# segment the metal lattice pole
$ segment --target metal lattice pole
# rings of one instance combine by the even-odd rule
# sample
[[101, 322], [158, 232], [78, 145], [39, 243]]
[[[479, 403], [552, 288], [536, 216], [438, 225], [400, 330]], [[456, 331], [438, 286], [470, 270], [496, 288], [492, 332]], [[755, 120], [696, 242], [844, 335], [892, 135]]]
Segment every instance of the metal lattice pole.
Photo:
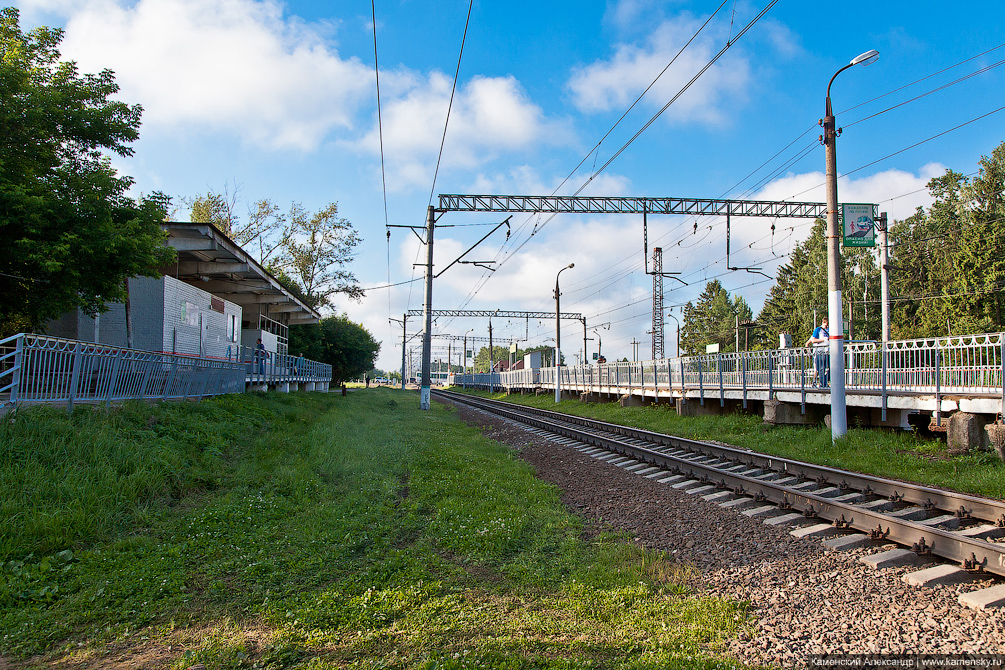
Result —
[[652, 331], [652, 354], [653, 360], [662, 360], [664, 356], [664, 330], [663, 297], [662, 251], [661, 247], [654, 247], [653, 252], [653, 305], [652, 318], [653, 322]]

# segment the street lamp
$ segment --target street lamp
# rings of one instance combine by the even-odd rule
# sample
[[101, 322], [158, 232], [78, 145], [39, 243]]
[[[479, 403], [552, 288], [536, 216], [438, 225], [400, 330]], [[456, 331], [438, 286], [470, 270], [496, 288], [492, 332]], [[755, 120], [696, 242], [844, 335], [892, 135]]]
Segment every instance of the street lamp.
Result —
[[677, 324], [676, 352], [677, 359], [680, 357], [680, 323], [678, 319], [672, 314], [668, 310], [667, 316], [674, 319]]
[[598, 342], [598, 362], [602, 355], [602, 340], [597, 328], [593, 329], [593, 331], [596, 334]]
[[556, 276], [555, 292], [554, 293], [556, 308], [556, 334], [555, 357], [556, 376], [555, 379], [555, 402], [559, 403], [561, 399], [560, 372], [561, 361], [560, 342], [560, 301], [559, 276], [564, 270], [573, 268], [575, 263], [570, 263], [569, 265], [559, 270]]
[[847, 65], [838, 70], [827, 85], [825, 117], [823, 121], [825, 153], [828, 215], [827, 224], [828, 268], [828, 311], [830, 328], [837, 328], [837, 334], [830, 333], [829, 342], [831, 401], [831, 419], [832, 441], [847, 434], [847, 419], [845, 393], [842, 303], [841, 260], [839, 238], [836, 157], [836, 138], [838, 134], [832, 109], [830, 94], [831, 86], [838, 74], [851, 67], [860, 64], [866, 66], [876, 61], [880, 55], [877, 50], [871, 50], [857, 56]]

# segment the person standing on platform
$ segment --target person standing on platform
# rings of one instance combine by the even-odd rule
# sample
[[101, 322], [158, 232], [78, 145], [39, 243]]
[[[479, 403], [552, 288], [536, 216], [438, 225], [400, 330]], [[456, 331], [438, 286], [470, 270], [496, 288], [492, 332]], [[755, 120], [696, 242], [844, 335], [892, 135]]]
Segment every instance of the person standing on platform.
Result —
[[829, 374], [830, 370], [829, 351], [829, 337], [828, 320], [825, 316], [821, 322], [820, 326], [816, 327], [811, 336], [806, 342], [804, 346], [812, 346], [816, 348], [815, 355], [815, 364], [817, 376], [817, 386], [824, 388], [829, 386]]

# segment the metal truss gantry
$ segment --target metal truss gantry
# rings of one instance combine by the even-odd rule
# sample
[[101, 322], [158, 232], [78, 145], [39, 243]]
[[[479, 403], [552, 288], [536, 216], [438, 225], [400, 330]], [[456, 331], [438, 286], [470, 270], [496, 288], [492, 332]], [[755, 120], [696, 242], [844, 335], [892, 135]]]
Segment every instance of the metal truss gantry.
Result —
[[573, 213], [620, 214], [651, 214], [713, 216], [725, 215], [736, 216], [790, 218], [824, 218], [827, 214], [827, 203], [659, 197], [534, 196], [516, 195], [450, 195], [439, 195], [438, 212]]

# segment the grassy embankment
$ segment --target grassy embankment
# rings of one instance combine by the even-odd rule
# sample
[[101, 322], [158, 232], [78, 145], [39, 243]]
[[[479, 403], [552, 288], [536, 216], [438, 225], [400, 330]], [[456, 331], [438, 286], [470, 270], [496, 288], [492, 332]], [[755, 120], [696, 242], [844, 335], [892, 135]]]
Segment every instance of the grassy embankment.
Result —
[[944, 440], [927, 438], [911, 432], [850, 427], [846, 438], [832, 442], [830, 430], [824, 427], [765, 426], [760, 416], [736, 413], [719, 416], [682, 417], [667, 406], [621, 407], [616, 403], [584, 403], [568, 400], [556, 405], [553, 395], [507, 395], [467, 390], [472, 394], [664, 433], [690, 439], [716, 441], [759, 452], [823, 465], [1005, 500], [1005, 465], [993, 451], [975, 451], [964, 454], [949, 454]]
[[88, 667], [125, 656], [127, 666], [184, 668], [202, 662], [209, 668], [707, 668], [734, 667], [720, 650], [746, 619], [742, 605], [702, 596], [688, 588], [689, 570], [612, 534], [585, 538], [579, 521], [562, 507], [556, 489], [540, 481], [510, 450], [486, 439], [437, 404], [427, 413], [418, 412], [416, 394], [371, 388], [347, 395], [236, 395], [191, 404], [129, 405], [112, 411], [33, 408], [0, 422], [0, 661], [40, 667]]

